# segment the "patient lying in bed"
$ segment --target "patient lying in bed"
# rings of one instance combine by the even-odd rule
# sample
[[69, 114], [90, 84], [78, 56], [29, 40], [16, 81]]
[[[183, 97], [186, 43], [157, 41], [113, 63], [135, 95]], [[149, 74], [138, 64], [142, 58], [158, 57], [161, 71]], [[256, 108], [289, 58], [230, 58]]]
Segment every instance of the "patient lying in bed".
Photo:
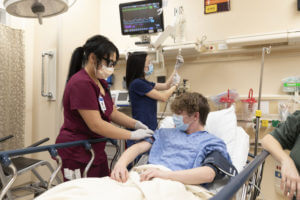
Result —
[[[173, 200], [191, 200], [208, 199], [213, 195], [204, 188], [195, 185], [209, 183], [225, 175], [215, 166], [220, 166], [227, 171], [233, 173], [235, 170], [231, 164], [231, 160], [226, 148], [225, 143], [220, 139], [203, 130], [209, 110], [209, 108], [206, 98], [197, 93], [186, 93], [175, 99], [171, 106], [174, 113], [177, 113], [173, 117], [176, 128], [164, 129], [157, 130], [153, 136], [132, 146], [124, 152], [116, 164], [111, 174], [111, 177], [97, 178], [84, 178], [66, 182], [55, 187], [41, 195], [37, 200], [82, 199], [87, 199], [91, 200], [95, 199], [126, 200], [152, 200], [156, 199]], [[129, 173], [126, 167], [131, 162], [140, 154], [148, 151], [150, 150], [148, 165], [134, 167]]]
[[126, 182], [128, 178], [128, 172], [126, 167], [130, 163], [139, 155], [150, 150], [148, 164], [162, 165], [172, 170], [164, 171], [154, 168], [143, 171], [140, 175], [140, 181], [147, 181], [153, 178], [159, 178], [177, 181], [186, 184], [200, 184], [209, 183], [225, 175], [215, 165], [217, 164], [225, 165], [225, 169], [229, 167], [231, 172], [235, 169], [231, 164], [231, 160], [226, 148], [225, 143], [220, 139], [204, 130], [204, 126], [209, 112], [209, 106], [205, 97], [198, 93], [186, 93], [175, 99], [171, 106], [171, 108], [174, 113], [173, 118], [176, 128], [164, 129], [157, 130], [154, 136], [132, 146], [124, 152], [116, 164], [111, 174], [111, 178], [120, 182]]

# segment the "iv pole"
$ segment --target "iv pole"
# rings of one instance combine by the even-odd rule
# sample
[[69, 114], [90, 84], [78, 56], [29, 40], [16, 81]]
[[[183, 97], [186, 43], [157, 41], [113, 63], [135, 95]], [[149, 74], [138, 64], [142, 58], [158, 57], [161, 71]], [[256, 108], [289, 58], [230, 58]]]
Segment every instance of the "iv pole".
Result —
[[261, 64], [260, 79], [259, 92], [258, 103], [258, 107], [256, 111], [256, 128], [255, 141], [254, 156], [258, 155], [257, 154], [258, 142], [259, 133], [260, 123], [261, 112], [260, 107], [261, 97], [262, 87], [263, 75], [265, 54], [270, 54], [271, 52], [271, 45], [269, 48], [265, 47], [262, 48], [262, 57]]
[[[271, 45], [269, 48], [265, 47], [262, 48], [262, 57], [261, 64], [260, 79], [259, 92], [258, 103], [258, 107], [256, 111], [256, 129], [255, 140], [254, 155], [256, 158], [257, 152], [258, 142], [260, 123], [261, 112], [260, 107], [261, 98], [262, 86], [263, 76], [264, 62], [265, 54], [270, 54], [271, 50]], [[256, 184], [259, 188], [262, 178], [263, 169], [264, 165], [264, 161], [262, 165], [260, 168], [253, 176], [253, 181], [251, 185], [255, 185], [250, 187], [254, 189], [255, 190], [252, 190], [250, 198], [251, 200], [255, 200], [256, 198], [259, 194], [259, 190], [255, 187], [254, 187]]]

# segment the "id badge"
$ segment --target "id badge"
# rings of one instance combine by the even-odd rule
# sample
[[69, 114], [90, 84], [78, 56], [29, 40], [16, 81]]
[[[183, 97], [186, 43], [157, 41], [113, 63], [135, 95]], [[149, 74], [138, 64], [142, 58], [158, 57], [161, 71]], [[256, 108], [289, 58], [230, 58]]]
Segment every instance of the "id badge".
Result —
[[105, 103], [103, 98], [100, 94], [98, 98], [98, 99], [100, 107], [103, 113], [105, 113], [106, 109]]

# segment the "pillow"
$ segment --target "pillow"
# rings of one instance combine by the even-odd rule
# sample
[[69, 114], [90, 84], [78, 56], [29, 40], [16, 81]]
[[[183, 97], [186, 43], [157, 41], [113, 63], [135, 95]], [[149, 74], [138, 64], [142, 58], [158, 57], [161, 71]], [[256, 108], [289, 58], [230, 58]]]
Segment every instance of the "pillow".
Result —
[[249, 136], [242, 127], [237, 127], [236, 132], [237, 139], [235, 141], [234, 154], [230, 154], [233, 164], [240, 173], [242, 170], [245, 166], [248, 158], [249, 146]]
[[236, 127], [237, 129], [237, 120], [234, 107], [233, 105], [229, 108], [217, 111], [210, 112], [208, 115], [205, 128], [208, 132], [218, 137], [223, 140], [226, 144], [228, 153], [229, 153], [231, 157], [234, 153], [235, 149]]
[[161, 122], [159, 126], [159, 128], [175, 128], [175, 124], [174, 123], [173, 118], [172, 116], [168, 116], [164, 118]]
[[[210, 112], [208, 115], [206, 123], [205, 130], [214, 135], [222, 139], [226, 144], [231, 146], [234, 145], [236, 134], [237, 121], [234, 107], [233, 104], [230, 108], [217, 111]], [[172, 116], [168, 116], [163, 119], [160, 124], [160, 128], [173, 128], [175, 127]]]

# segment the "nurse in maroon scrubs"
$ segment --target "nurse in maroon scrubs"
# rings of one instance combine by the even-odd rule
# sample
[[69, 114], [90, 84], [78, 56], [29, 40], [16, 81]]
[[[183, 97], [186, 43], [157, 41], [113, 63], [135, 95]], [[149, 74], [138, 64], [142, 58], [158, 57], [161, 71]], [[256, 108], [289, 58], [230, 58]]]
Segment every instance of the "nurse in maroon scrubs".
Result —
[[[96, 35], [87, 40], [84, 46], [76, 48], [72, 55], [67, 82], [63, 97], [64, 117], [64, 122], [55, 143], [62, 143], [89, 139], [106, 137], [114, 139], [126, 139], [139, 140], [150, 136], [154, 133], [146, 125], [118, 111], [113, 104], [108, 85], [105, 79], [111, 75], [119, 57], [119, 52], [115, 45], [105, 37], [100, 35]], [[59, 149], [58, 153], [61, 157], [63, 162], [62, 171], [64, 175], [64, 180], [71, 179], [72, 173], [78, 176], [78, 172], [82, 176], [84, 170], [91, 157], [91, 153], [81, 146]], [[91, 145], [95, 153], [95, 159], [91, 167], [88, 172], [88, 177], [101, 177], [109, 175], [107, 156], [104, 150], [105, 146], [105, 142], [99, 143]], [[112, 125], [110, 121], [127, 128], [134, 129], [134, 131], [129, 131], [125, 129]]]

